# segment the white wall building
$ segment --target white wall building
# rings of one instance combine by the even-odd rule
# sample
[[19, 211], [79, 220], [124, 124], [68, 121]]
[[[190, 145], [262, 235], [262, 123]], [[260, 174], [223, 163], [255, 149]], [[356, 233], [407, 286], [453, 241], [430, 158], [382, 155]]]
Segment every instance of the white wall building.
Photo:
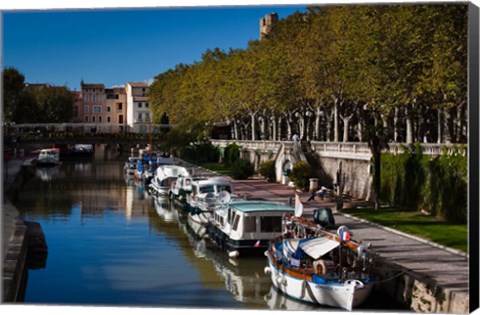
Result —
[[148, 98], [149, 86], [147, 83], [141, 82], [130, 82], [126, 84], [127, 107], [126, 120], [128, 132], [143, 133], [151, 132], [153, 117], [152, 113], [149, 108]]

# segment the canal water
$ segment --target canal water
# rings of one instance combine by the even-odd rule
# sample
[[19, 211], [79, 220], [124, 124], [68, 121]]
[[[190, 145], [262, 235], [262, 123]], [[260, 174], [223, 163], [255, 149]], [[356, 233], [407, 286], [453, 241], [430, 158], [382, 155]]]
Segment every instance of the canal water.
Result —
[[[49, 253], [43, 261], [35, 262], [35, 269], [29, 269], [24, 304], [130, 306], [189, 308], [323, 310], [320, 307], [291, 300], [275, 290], [264, 272], [266, 261], [265, 257], [229, 259], [227, 255], [196, 239], [187, 225], [185, 214], [180, 207], [170, 202], [152, 197], [147, 193], [142, 185], [129, 178], [123, 176], [123, 161], [79, 162], [67, 161], [60, 167], [41, 170], [28, 182], [16, 198], [15, 205], [24, 215], [26, 220], [40, 223], [46, 238]], [[384, 299], [374, 299], [363, 307], [369, 309], [391, 308], [392, 304], [382, 306]]]

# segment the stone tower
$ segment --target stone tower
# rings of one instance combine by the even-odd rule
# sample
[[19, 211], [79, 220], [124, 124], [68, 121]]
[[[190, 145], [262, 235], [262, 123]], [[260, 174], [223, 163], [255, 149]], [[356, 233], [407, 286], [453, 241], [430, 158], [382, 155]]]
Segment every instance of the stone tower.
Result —
[[277, 13], [272, 13], [265, 15], [265, 17], [260, 19], [260, 40], [262, 40], [269, 32], [272, 26], [276, 24], [278, 21], [278, 17]]

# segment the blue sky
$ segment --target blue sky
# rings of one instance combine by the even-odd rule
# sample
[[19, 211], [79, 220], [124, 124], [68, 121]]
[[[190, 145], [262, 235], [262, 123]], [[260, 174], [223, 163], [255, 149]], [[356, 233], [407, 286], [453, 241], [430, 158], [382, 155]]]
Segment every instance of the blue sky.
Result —
[[3, 67], [14, 67], [24, 74], [26, 83], [47, 83], [55, 85], [66, 85], [71, 89], [79, 90], [80, 80], [91, 83], [103, 83], [108, 87], [133, 82], [149, 80], [180, 63], [190, 64], [199, 60], [205, 51], [217, 47], [226, 51], [230, 48], [245, 48], [250, 40], [259, 39], [259, 19], [268, 13], [277, 12], [281, 20], [294, 12], [305, 10], [305, 5], [296, 4], [291, 6], [279, 5], [245, 6], [223, 7], [215, 6], [164, 8], [150, 9], [146, 8], [124, 9], [40, 10], [3, 11], [3, 36], [2, 41]]

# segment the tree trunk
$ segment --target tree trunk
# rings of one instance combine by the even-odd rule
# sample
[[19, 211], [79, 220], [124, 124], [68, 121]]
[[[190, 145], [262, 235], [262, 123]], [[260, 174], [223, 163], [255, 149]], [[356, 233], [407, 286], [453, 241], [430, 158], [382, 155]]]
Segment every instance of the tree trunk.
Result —
[[250, 114], [251, 118], [251, 140], [254, 141], [256, 140], [256, 128], [255, 113], [252, 113]]
[[270, 117], [272, 124], [272, 128], [270, 140], [275, 141], [277, 140], [277, 123], [275, 115], [273, 115]]
[[334, 102], [334, 109], [333, 113], [334, 117], [334, 137], [333, 141], [335, 142], [339, 142], [339, 116], [338, 109], [339, 105], [338, 102], [338, 98], [336, 98]]
[[443, 133], [442, 114], [442, 110], [438, 108], [436, 111], [437, 111], [437, 144], [441, 144], [442, 143]]
[[353, 117], [352, 115], [344, 117], [342, 115], [341, 118], [343, 122], [344, 126], [343, 133], [343, 142], [348, 142], [349, 130], [349, 123], [352, 117]]
[[409, 108], [407, 106], [406, 113], [406, 143], [408, 144], [412, 144], [413, 142], [413, 121], [411, 116], [411, 112]]
[[315, 140], [320, 141], [320, 129], [321, 115], [321, 111], [319, 107], [316, 108], [315, 121], [314, 139]]
[[443, 122], [444, 138], [444, 142], [447, 143], [451, 143], [452, 141], [452, 137], [451, 118], [450, 110], [448, 109], [444, 109], [443, 112]]

